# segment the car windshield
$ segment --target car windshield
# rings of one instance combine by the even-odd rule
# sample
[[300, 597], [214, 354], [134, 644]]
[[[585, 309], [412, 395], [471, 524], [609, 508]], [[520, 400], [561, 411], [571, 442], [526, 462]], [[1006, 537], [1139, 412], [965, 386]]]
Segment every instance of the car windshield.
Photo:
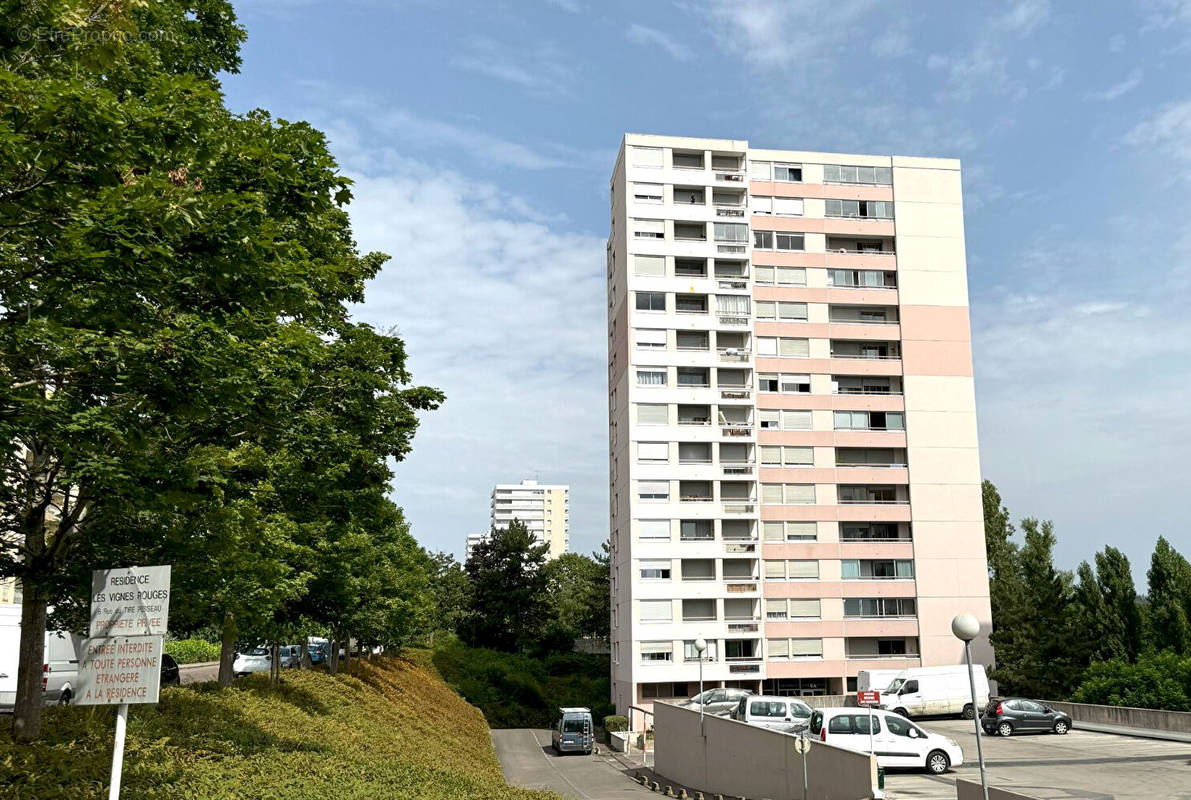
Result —
[[790, 716], [801, 718], [808, 718], [812, 715], [812, 710], [810, 707], [798, 702], [791, 702], [789, 708]]
[[892, 681], [886, 689], [885, 692], [889, 694], [896, 694], [904, 683], [904, 679], [897, 678]]
[[712, 694], [712, 690], [709, 690], [702, 693], [698, 694], [691, 698], [690, 702], [700, 704], [707, 702], [710, 698]]
[[256, 656], [263, 656], [268, 654], [268, 649], [264, 647], [257, 647], [250, 649], [247, 653], [247, 655]]
[[565, 719], [563, 723], [563, 732], [570, 733], [579, 733], [583, 732], [584, 728], [583, 720], [577, 719]]

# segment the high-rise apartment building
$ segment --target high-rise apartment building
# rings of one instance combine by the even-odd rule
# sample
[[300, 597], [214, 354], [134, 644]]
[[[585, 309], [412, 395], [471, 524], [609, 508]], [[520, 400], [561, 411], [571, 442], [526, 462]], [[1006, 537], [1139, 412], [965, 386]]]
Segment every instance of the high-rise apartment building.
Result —
[[[960, 165], [948, 159], [848, 155], [753, 149], [744, 141], [626, 134], [611, 180], [611, 233], [607, 246], [608, 284], [613, 701], [619, 710], [696, 692], [698, 667], [695, 639], [706, 639], [705, 686], [738, 686], [775, 694], [835, 694], [852, 690], [858, 671], [962, 663], [962, 646], [948, 627], [955, 613], [972, 612], [989, 628], [990, 617], [969, 330]], [[975, 650], [988, 663], [987, 638]]]
[[543, 485], [534, 480], [524, 480], [517, 484], [501, 484], [494, 487], [491, 497], [491, 528], [496, 529], [506, 529], [513, 518], [520, 520], [539, 541], [549, 545], [548, 558], [556, 558], [567, 551], [569, 544], [569, 487], [565, 485]]

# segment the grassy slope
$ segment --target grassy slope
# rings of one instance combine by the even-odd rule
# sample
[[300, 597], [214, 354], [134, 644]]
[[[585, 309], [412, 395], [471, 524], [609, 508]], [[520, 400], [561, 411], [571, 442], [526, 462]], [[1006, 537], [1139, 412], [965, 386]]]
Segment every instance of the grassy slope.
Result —
[[[240, 681], [233, 688], [220, 691], [212, 684], [163, 691], [158, 706], [133, 706], [129, 714], [123, 798], [290, 799], [295, 797], [346, 800], [384, 798], [487, 798], [517, 800], [557, 798], [552, 794], [505, 786], [482, 714], [444, 684], [425, 653], [414, 651], [404, 657], [359, 664], [354, 676], [329, 676], [320, 672], [286, 671], [282, 687], [270, 690], [263, 675]], [[0, 798], [106, 798], [115, 709], [70, 707], [47, 709], [41, 741], [29, 746], [15, 746], [5, 725], [0, 735]]]

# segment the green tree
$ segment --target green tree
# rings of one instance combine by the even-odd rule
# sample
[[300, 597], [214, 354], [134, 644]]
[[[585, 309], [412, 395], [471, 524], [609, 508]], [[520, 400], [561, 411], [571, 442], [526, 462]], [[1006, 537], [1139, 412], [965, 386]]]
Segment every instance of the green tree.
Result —
[[1118, 549], [1108, 546], [1095, 556], [1097, 578], [1106, 608], [1105, 613], [1105, 624], [1100, 631], [1105, 643], [1100, 655], [1105, 660], [1113, 658], [1134, 661], [1142, 649], [1142, 624], [1141, 611], [1134, 583], [1131, 564], [1126, 556]]
[[1164, 537], [1158, 537], [1148, 573], [1148, 602], [1146, 618], [1146, 645], [1153, 651], [1170, 650], [1178, 654], [1187, 654], [1191, 645], [1191, 627], [1189, 623], [1188, 606], [1191, 602], [1191, 566], [1169, 543]]
[[1007, 689], [1015, 685], [1023, 662], [1031, 646], [1029, 623], [1030, 608], [1027, 599], [1018, 546], [1014, 540], [1015, 529], [1010, 520], [1009, 511], [1003, 506], [1000, 494], [990, 481], [985, 480], [982, 485], [983, 510], [993, 628], [990, 634], [990, 641], [994, 649], [996, 665], [992, 675]]
[[606, 557], [600, 553], [589, 556], [568, 552], [547, 563], [545, 568], [548, 578], [548, 589], [552, 623], [559, 632], [559, 641], [584, 637], [606, 639], [609, 633], [609, 575]]
[[1179, 711], [1191, 711], [1191, 657], [1184, 657], [1168, 651], [1159, 653], [1152, 652], [1141, 655], [1135, 664], [1120, 658], [1091, 664], [1085, 672], [1082, 682], [1074, 692], [1072, 698], [1074, 702]]
[[453, 555], [445, 552], [430, 553], [433, 576], [432, 588], [436, 610], [435, 623], [432, 633], [440, 631], [459, 635], [469, 604], [470, 582], [464, 566], [457, 561]]
[[521, 521], [513, 519], [507, 529], [493, 529], [490, 538], [477, 546], [465, 566], [471, 585], [468, 613], [461, 637], [472, 647], [483, 647], [509, 652], [526, 652], [535, 649], [541, 640], [549, 614], [548, 594], [549, 582], [544, 567], [548, 545], [538, 542]]

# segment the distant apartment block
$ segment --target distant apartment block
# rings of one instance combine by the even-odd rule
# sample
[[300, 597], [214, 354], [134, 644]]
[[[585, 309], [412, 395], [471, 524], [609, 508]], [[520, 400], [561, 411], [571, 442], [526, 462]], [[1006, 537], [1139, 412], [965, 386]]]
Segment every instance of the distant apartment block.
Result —
[[494, 487], [491, 497], [491, 529], [506, 529], [514, 518], [524, 523], [537, 540], [549, 546], [547, 557], [553, 559], [568, 551], [569, 543], [569, 487], [565, 485], [545, 485], [533, 480], [524, 480], [517, 484], [501, 484]]
[[[626, 135], [611, 180], [611, 230], [607, 247], [613, 700], [619, 710], [697, 691], [696, 638], [706, 639], [705, 686], [737, 686], [772, 694], [838, 694], [853, 690], [858, 671], [962, 663], [962, 646], [948, 627], [955, 613], [972, 612], [987, 626], [990, 620], [969, 328], [960, 164], [946, 159], [831, 154], [750, 148], [747, 141]], [[985, 639], [976, 655], [991, 658]]]
[[466, 538], [465, 553], [465, 561], [470, 560], [475, 550], [483, 543], [490, 539], [490, 532], [476, 533], [468, 534]]

